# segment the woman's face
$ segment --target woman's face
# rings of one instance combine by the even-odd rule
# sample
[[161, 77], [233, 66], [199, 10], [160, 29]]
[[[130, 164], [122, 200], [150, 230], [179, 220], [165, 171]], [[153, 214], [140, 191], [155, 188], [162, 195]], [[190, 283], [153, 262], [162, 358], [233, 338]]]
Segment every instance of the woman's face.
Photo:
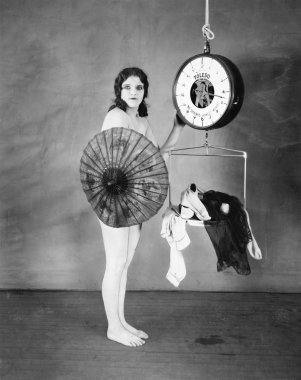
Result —
[[135, 76], [131, 76], [128, 78], [122, 83], [121, 98], [123, 100], [126, 102], [129, 108], [138, 108], [143, 99], [144, 95], [144, 86], [139, 77]]

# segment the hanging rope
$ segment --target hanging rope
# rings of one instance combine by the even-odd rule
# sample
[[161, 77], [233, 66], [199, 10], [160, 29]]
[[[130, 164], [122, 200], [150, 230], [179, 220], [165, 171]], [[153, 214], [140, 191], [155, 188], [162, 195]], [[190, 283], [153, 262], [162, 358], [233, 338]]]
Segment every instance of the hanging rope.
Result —
[[209, 19], [209, 0], [204, 0], [206, 1], [205, 6], [205, 23], [202, 28], [203, 35], [206, 39], [210, 40], [214, 39], [215, 36], [213, 32], [210, 28]]

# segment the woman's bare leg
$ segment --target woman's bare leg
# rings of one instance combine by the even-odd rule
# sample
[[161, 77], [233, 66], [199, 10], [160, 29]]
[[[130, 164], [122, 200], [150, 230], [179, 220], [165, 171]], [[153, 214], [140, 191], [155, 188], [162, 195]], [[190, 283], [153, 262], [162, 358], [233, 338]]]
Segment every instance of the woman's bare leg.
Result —
[[131, 263], [134, 256], [135, 250], [139, 241], [141, 229], [141, 225], [136, 225], [138, 226], [133, 226], [129, 227], [129, 233], [128, 250], [126, 263], [123, 271], [120, 284], [119, 301], [119, 318], [122, 324], [127, 330], [141, 338], [146, 339], [149, 337], [143, 330], [138, 330], [126, 322], [124, 312], [124, 304], [126, 291], [127, 277], [128, 269]]
[[107, 337], [112, 340], [116, 341], [127, 346], [139, 346], [145, 343], [144, 340], [127, 330], [122, 324], [119, 317], [119, 298], [121, 279], [126, 263], [129, 237], [129, 227], [121, 228], [114, 228], [104, 225], [101, 221], [101, 225], [106, 256], [106, 267], [102, 285], [102, 294], [106, 313], [108, 321], [108, 326]]

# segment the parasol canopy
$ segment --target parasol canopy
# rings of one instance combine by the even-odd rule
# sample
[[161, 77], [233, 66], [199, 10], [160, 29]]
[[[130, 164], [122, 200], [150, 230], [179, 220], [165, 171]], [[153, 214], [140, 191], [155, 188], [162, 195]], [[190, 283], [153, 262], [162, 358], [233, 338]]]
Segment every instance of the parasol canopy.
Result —
[[80, 177], [83, 189], [90, 204], [100, 220], [111, 227], [122, 227], [136, 225], [148, 220], [158, 212], [166, 198], [169, 184], [167, 168], [158, 148], [143, 135], [133, 130], [125, 128], [111, 128], [96, 135], [89, 142], [83, 152], [80, 163]]

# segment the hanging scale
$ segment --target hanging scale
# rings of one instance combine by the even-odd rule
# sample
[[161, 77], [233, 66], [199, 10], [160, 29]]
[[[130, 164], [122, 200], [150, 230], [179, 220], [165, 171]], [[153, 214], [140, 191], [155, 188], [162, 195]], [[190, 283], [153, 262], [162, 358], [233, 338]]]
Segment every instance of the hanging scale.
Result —
[[193, 128], [206, 131], [223, 127], [232, 121], [238, 113], [242, 105], [244, 96], [244, 86], [242, 77], [238, 69], [233, 62], [223, 56], [210, 53], [210, 45], [209, 40], [214, 39], [214, 33], [210, 30], [209, 17], [209, 0], [206, 0], [206, 9], [205, 24], [202, 29], [205, 40], [204, 53], [196, 55], [186, 60], [179, 69], [174, 80], [173, 88], [172, 92], [173, 102], [177, 112], [182, 121]]

